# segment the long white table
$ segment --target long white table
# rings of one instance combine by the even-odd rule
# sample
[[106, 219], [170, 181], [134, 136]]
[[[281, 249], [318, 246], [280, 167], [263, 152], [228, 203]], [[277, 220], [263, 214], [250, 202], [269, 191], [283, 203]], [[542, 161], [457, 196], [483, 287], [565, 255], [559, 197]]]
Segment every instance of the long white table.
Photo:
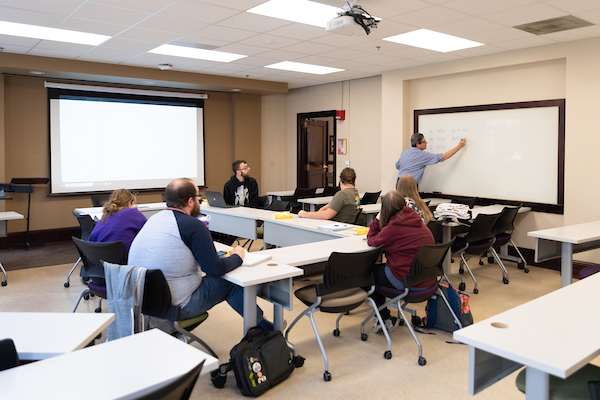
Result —
[[[308, 204], [309, 206], [309, 210], [312, 212], [316, 211], [316, 206], [319, 205], [325, 205], [331, 202], [333, 198], [333, 196], [323, 196], [319, 197], [309, 198], [298, 199], [298, 202], [302, 204], [304, 209], [304, 205]], [[364, 193], [359, 193], [360, 198], [364, 197]]]
[[[166, 203], [153, 203], [137, 204], [136, 206], [140, 212], [148, 218], [153, 215], [162, 210], [167, 208]], [[77, 208], [73, 210], [80, 215], [90, 215], [94, 221], [99, 221], [102, 217], [103, 211], [103, 207], [86, 207], [82, 208]]]
[[[275, 191], [267, 192], [267, 195], [273, 196], [277, 198], [278, 200], [282, 200], [282, 197], [289, 197], [294, 195], [295, 191], [296, 190], [287, 190], [285, 191]], [[324, 192], [324, 188], [317, 188], [316, 190], [316, 194], [320, 194]]]
[[[283, 309], [292, 310], [293, 299], [292, 284], [292, 278], [303, 274], [303, 270], [299, 268], [285, 264], [276, 260], [271, 260], [249, 267], [241, 266], [223, 276], [224, 279], [237, 285], [243, 288], [244, 300], [244, 336], [250, 328], [256, 325], [257, 320], [256, 305], [257, 305], [256, 298], [258, 296], [271, 302], [274, 306], [274, 328], [278, 330], [283, 330]], [[218, 250], [228, 251], [230, 247], [220, 243], [215, 243], [215, 248]]]
[[328, 220], [321, 220], [306, 218], [299, 218], [296, 214], [290, 219], [264, 219], [264, 243], [279, 246], [290, 246], [328, 240], [341, 237], [347, 237], [351, 235], [345, 231], [330, 231], [318, 229], [319, 225], [333, 224], [335, 222]]
[[41, 361], [20, 366], [0, 372], [0, 386], [2, 390], [2, 399], [45, 399], [78, 400], [84, 398], [88, 400], [127, 399], [136, 398], [164, 385], [188, 372], [204, 360], [203, 374], [218, 367], [218, 360], [191, 346], [157, 329], [148, 331]]
[[600, 221], [591, 222], [548, 229], [529, 232], [527, 236], [536, 237], [535, 256], [535, 262], [541, 262], [561, 257], [561, 286], [564, 287], [572, 283], [573, 259], [573, 254], [594, 249], [600, 248]]
[[272, 218], [273, 212], [268, 210], [245, 207], [221, 208], [202, 204], [201, 207], [202, 214], [210, 215], [209, 230], [213, 231], [245, 238], [255, 240], [257, 239], [257, 229], [256, 221]]
[[10, 338], [14, 341], [20, 360], [41, 360], [67, 353], [84, 348], [102, 332], [115, 318], [114, 313], [50, 313], [28, 312], [0, 312], [0, 339]]
[[[23, 215], [13, 211], [6, 212], [0, 212], [0, 237], [7, 237], [7, 221], [14, 220], [23, 219], [24, 217]], [[4, 279], [1, 284], [3, 286], [7, 286], [7, 274], [2, 264], [0, 262], [0, 269], [3, 273]]]
[[526, 382], [528, 400], [549, 399], [549, 375], [565, 379], [600, 354], [600, 319], [592, 317], [597, 311], [597, 300], [600, 300], [600, 274], [596, 274], [495, 316], [454, 332], [453, 338], [469, 345], [469, 394], [474, 395], [525, 365], [527, 369]]

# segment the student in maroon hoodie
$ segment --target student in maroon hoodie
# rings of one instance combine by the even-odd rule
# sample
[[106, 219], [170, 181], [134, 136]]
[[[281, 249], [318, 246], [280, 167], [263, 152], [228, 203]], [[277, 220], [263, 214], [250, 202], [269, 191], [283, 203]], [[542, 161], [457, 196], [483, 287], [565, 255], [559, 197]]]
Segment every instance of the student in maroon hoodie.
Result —
[[[403, 196], [398, 191], [393, 191], [386, 194], [382, 199], [381, 211], [371, 223], [367, 238], [370, 246], [382, 246], [387, 259], [387, 264], [380, 264], [375, 267], [374, 274], [376, 286], [382, 286], [404, 290], [403, 277], [409, 275], [412, 261], [421, 245], [435, 243], [431, 232], [412, 208], [407, 207]], [[388, 308], [381, 310], [381, 314], [389, 331], [394, 325], [396, 319], [391, 317]], [[386, 297], [376, 292], [372, 296], [378, 306], [384, 304]], [[431, 280], [416, 286], [425, 288], [430, 287], [435, 281]], [[382, 330], [376, 317], [373, 328], [376, 333]]]

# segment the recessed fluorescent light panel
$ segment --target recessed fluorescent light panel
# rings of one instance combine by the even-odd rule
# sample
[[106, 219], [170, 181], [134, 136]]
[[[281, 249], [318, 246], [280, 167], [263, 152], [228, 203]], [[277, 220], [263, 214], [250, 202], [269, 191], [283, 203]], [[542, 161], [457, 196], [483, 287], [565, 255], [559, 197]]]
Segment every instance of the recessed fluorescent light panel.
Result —
[[344, 71], [344, 69], [341, 69], [302, 63], [287, 61], [282, 62], [265, 66], [265, 68], [268, 68], [284, 70], [297, 72], [314, 74], [321, 75], [338, 72]]
[[306, 0], [271, 0], [247, 10], [247, 12], [294, 22], [311, 25], [324, 28], [326, 27], [326, 22], [336, 17], [343, 9], [327, 5]]
[[229, 62], [248, 57], [245, 55], [209, 50], [165, 44], [149, 51], [150, 53], [166, 55], [212, 61], [221, 62]]
[[111, 38], [110, 36], [89, 33], [53, 28], [24, 24], [0, 21], [0, 34], [12, 36], [24, 37], [36, 39], [56, 41], [63, 42], [96, 46]]
[[425, 29], [418, 30], [382, 39], [384, 40], [406, 45], [412, 46], [445, 53], [448, 52], [481, 46], [485, 44], [466, 39]]

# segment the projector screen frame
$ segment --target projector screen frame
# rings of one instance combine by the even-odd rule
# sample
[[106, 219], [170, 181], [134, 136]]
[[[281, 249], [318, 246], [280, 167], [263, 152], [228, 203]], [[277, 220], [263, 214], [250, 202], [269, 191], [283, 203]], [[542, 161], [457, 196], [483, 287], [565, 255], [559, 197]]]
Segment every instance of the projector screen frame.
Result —
[[[49, 197], [71, 196], [110, 193], [120, 186], [109, 189], [85, 190], [70, 192], [54, 192], [52, 184], [53, 161], [52, 154], [52, 120], [51, 101], [67, 96], [94, 98], [114, 99], [120, 102], [131, 103], [172, 105], [179, 104], [201, 109], [201, 122], [198, 127], [202, 134], [197, 143], [202, 149], [202, 154], [198, 154], [198, 165], [202, 172], [202, 176], [198, 178], [204, 183], [195, 182], [200, 189], [206, 187], [206, 147], [205, 128], [204, 101], [207, 97], [206, 94], [200, 94], [169, 92], [123, 89], [123, 91], [115, 91], [119, 88], [110, 87], [90, 86], [61, 84], [54, 86], [47, 82], [48, 120], [48, 147], [50, 178]], [[144, 187], [131, 187], [121, 186], [135, 193], [165, 191], [166, 184], [164, 186]], [[93, 150], [90, 146], [90, 154], [93, 154]]]
[[[542, 107], [557, 107], [558, 115], [557, 138], [558, 154], [552, 155], [557, 158], [557, 196], [556, 203], [542, 203], [512, 199], [510, 200], [487, 197], [477, 197], [477, 205], [505, 204], [510, 205], [517, 205], [521, 204], [526, 207], [530, 207], [534, 211], [558, 214], [564, 214], [564, 196], [565, 142], [565, 115], [566, 99], [552, 99], [550, 100], [531, 101], [468, 106], [452, 107], [414, 110], [414, 133], [419, 133], [419, 117], [434, 114], [459, 113], [500, 110], [522, 109]], [[459, 199], [466, 195], [459, 193], [424, 192], [422, 195], [428, 197], [449, 198], [447, 199], [455, 198]], [[460, 158], [460, 153], [455, 156]]]

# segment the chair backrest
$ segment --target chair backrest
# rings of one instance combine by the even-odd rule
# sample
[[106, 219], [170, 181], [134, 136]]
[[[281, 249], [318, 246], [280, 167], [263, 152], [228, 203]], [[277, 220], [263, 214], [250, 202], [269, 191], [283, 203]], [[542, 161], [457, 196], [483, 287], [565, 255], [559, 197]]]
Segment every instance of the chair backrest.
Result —
[[163, 272], [157, 268], [153, 270], [147, 270], [145, 281], [141, 312], [145, 315], [157, 317], [172, 321], [176, 321], [179, 317], [178, 312], [178, 307], [172, 306], [172, 299], [169, 287]]
[[128, 252], [123, 242], [119, 241], [113, 242], [91, 242], [72, 237], [73, 242], [74, 241], [83, 263], [81, 270], [81, 277], [96, 277], [105, 278], [104, 268], [102, 261], [123, 265], [127, 263]]
[[316, 194], [316, 187], [314, 188], [296, 188], [293, 197], [294, 202], [297, 202], [298, 199], [309, 198], [314, 198]]
[[162, 202], [166, 202], [167, 198], [166, 200], [166, 193], [162, 192], [164, 193], [161, 193], [161, 196]]
[[93, 220], [90, 215], [86, 214], [85, 215], [81, 215], [72, 210], [73, 215], [77, 218], [80, 225], [81, 231], [81, 239], [88, 240], [89, 236], [93, 230], [97, 222]]
[[332, 196], [340, 190], [340, 187], [338, 186], [329, 186], [325, 187], [321, 195], [319, 195], [325, 197], [328, 196]]
[[441, 222], [434, 220], [432, 220], [427, 223], [427, 226], [431, 232], [433, 236], [436, 243], [440, 243], [442, 241], [443, 235], [443, 226]]
[[376, 204], [378, 200], [381, 193], [381, 191], [377, 192], [365, 192], [363, 196], [360, 201], [360, 205]]
[[0, 340], [0, 371], [15, 367], [20, 365], [20, 362], [16, 348], [12, 339], [8, 338], [6, 339]]
[[411, 264], [410, 271], [410, 275], [405, 277], [404, 282], [406, 287], [411, 287], [432, 279], [436, 279], [442, 275], [443, 275], [443, 262], [448, 253], [448, 251], [454, 242], [455, 238], [452, 239], [452, 240], [446, 243], [431, 245], [422, 245], [417, 252]]
[[356, 216], [353, 223], [354, 225], [358, 225], [358, 221], [362, 213], [363, 209], [361, 208], [359, 208], [357, 212]]
[[271, 196], [262, 196], [258, 197], [258, 208], [261, 209], [269, 209], [269, 207], [271, 203]]
[[107, 202], [110, 198], [110, 194], [95, 194], [90, 196], [93, 207], [102, 207], [106, 201]]
[[503, 210], [494, 227], [494, 234], [497, 235], [508, 232], [514, 230], [514, 220], [519, 210], [522, 205], [514, 207], [505, 207]]
[[275, 198], [273, 198], [271, 203], [269, 206], [269, 210], [276, 211], [289, 211], [290, 209], [290, 202], [288, 201], [282, 201]]
[[198, 377], [203, 367], [204, 361], [203, 361], [187, 373], [163, 386], [158, 388], [152, 392], [136, 398], [136, 400], [188, 400], [194, 387]]
[[484, 240], [489, 240], [495, 238], [494, 230], [493, 229], [495, 224], [501, 213], [495, 214], [479, 214], [475, 219], [466, 237], [466, 242], [471, 243]]
[[464, 204], [468, 206], [468, 207], [472, 209], [476, 203], [477, 197], [462, 197], [458, 198], [453, 198], [450, 203]]
[[382, 246], [372, 250], [356, 253], [344, 253], [332, 252], [327, 262], [323, 275], [323, 282], [316, 286], [316, 292], [319, 297], [325, 295], [348, 289], [360, 287], [369, 287], [373, 285], [373, 279], [372, 270], [382, 251]]

